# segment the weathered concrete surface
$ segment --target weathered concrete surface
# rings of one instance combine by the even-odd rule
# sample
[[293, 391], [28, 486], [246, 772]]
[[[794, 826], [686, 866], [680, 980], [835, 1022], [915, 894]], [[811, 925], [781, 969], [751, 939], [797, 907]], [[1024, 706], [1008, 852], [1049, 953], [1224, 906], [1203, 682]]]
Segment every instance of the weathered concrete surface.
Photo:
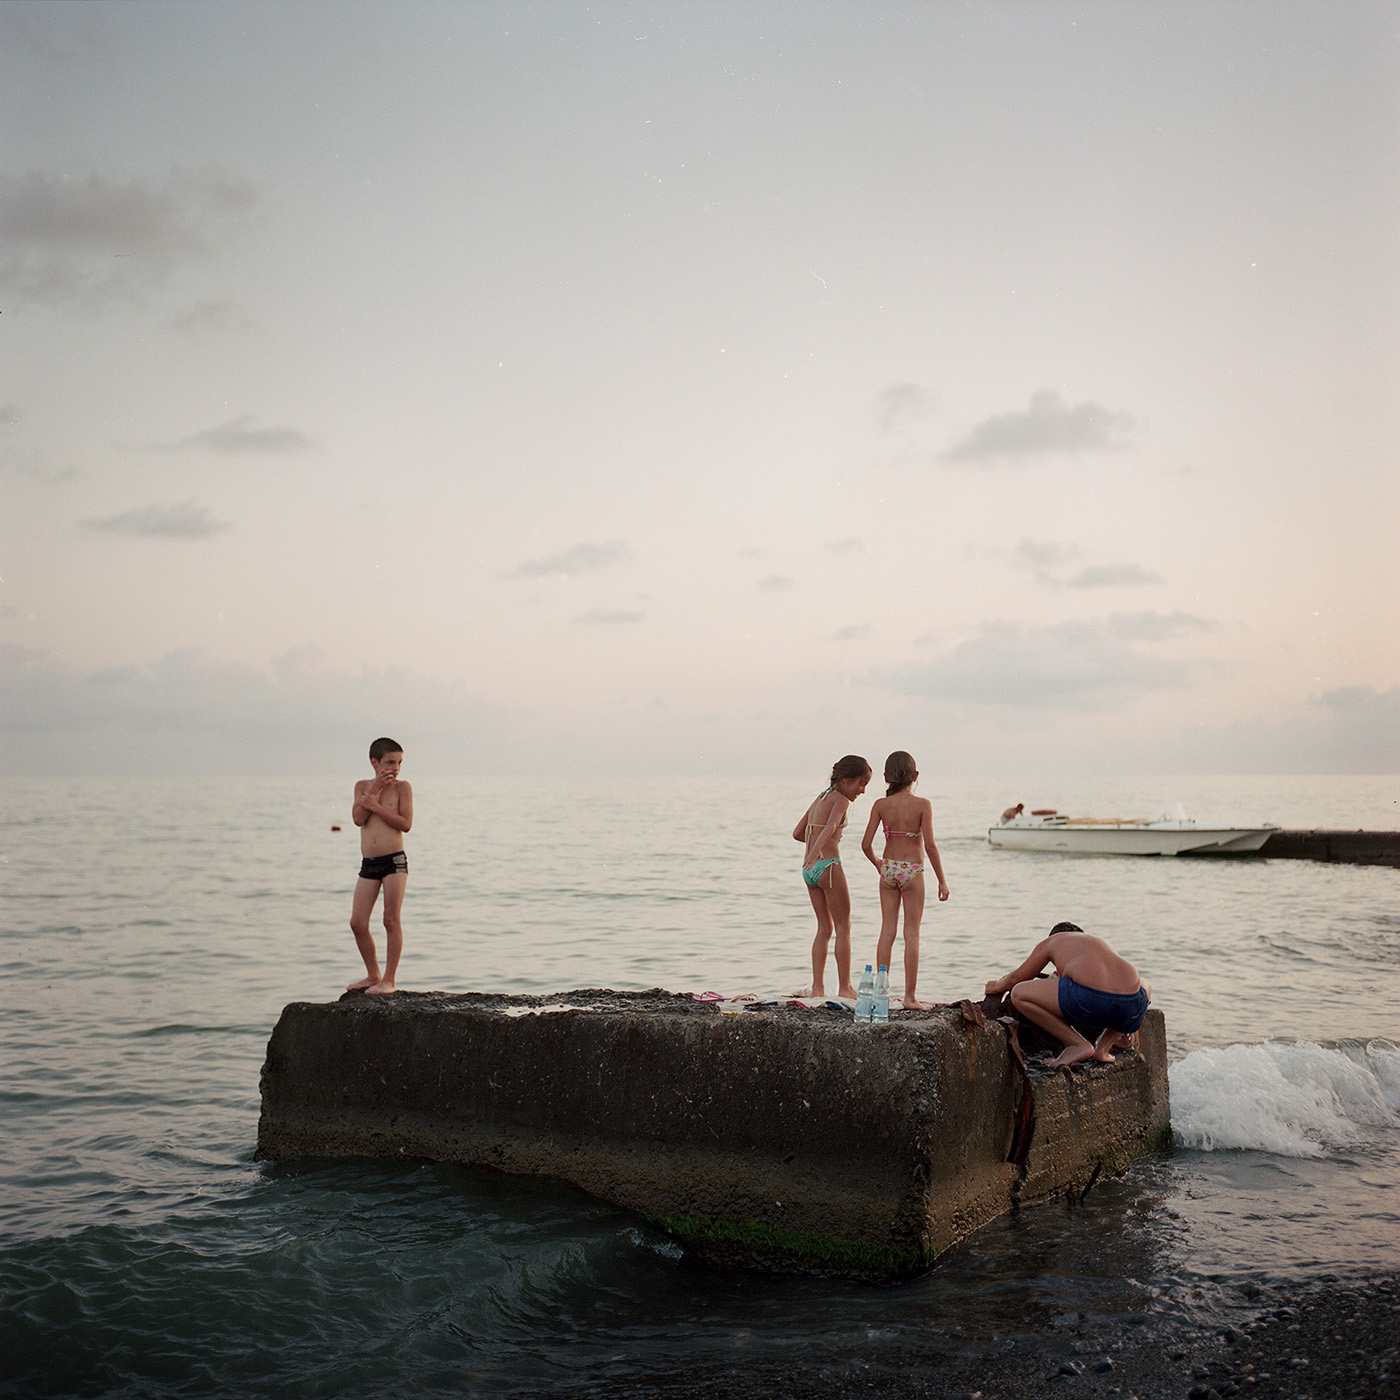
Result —
[[[1140, 1052], [1121, 1052], [1115, 1065], [1020, 1073], [1006, 1028], [993, 1019], [980, 1027], [956, 1008], [897, 1014], [887, 1027], [857, 1027], [846, 1012], [780, 1009], [724, 1016], [709, 1005], [671, 994], [579, 991], [548, 999], [420, 993], [287, 1005], [270, 1039], [262, 1080], [259, 1158], [323, 1156], [415, 1157], [487, 1165], [507, 1172], [556, 1177], [663, 1222], [700, 1252], [720, 1259], [880, 1277], [917, 1271], [951, 1243], [1018, 1203], [1085, 1186], [1101, 1172], [1115, 1172], [1170, 1130], [1165, 1037], [1162, 1014], [1149, 1012]], [[1016, 1111], [1027, 1081], [1033, 1086], [1035, 1124], [1023, 1167], [1007, 1161]]]
[[1304, 859], [1341, 863], [1379, 864], [1400, 867], [1400, 831], [1358, 831], [1311, 829], [1307, 830], [1280, 830], [1271, 834], [1257, 854], [1262, 857]]

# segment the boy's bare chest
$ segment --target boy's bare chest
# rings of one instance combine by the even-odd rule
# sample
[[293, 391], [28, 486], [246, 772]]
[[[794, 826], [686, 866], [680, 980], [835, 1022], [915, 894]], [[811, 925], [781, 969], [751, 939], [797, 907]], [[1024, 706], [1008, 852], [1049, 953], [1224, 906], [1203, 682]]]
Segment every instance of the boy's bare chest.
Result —
[[[387, 810], [396, 814], [400, 814], [400, 785], [396, 782], [376, 791], [372, 783], [367, 783], [359, 791], [359, 795], [371, 799]], [[369, 821], [383, 821], [378, 812], [370, 812]]]

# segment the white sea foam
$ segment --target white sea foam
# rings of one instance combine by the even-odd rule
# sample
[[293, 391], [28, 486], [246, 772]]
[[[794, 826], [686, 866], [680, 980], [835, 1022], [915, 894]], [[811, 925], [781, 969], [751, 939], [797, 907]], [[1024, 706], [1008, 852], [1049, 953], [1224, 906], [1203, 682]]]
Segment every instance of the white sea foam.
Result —
[[1253, 1149], [1289, 1157], [1322, 1157], [1334, 1150], [1365, 1145], [1400, 1128], [1400, 1046], [1376, 1039], [1366, 1044], [1327, 1046], [1305, 1041], [1239, 1044], [1193, 1052], [1170, 1068], [1173, 1129], [1181, 1145], [1204, 1150]]

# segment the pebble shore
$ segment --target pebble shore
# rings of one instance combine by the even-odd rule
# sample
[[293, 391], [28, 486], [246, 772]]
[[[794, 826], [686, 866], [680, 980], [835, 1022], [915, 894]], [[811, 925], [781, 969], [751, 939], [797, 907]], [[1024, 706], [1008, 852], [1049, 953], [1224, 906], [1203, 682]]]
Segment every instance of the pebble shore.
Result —
[[1345, 1281], [1331, 1280], [1290, 1287], [1252, 1287], [1218, 1326], [1191, 1329], [1134, 1316], [1116, 1324], [1080, 1328], [1078, 1335], [990, 1337], [956, 1334], [933, 1337], [926, 1349], [871, 1349], [870, 1354], [779, 1365], [752, 1362], [741, 1368], [693, 1368], [675, 1376], [584, 1385], [575, 1392], [583, 1400], [748, 1400], [856, 1400], [1001, 1400], [1029, 1396], [1067, 1400], [1400, 1400], [1400, 1275]]

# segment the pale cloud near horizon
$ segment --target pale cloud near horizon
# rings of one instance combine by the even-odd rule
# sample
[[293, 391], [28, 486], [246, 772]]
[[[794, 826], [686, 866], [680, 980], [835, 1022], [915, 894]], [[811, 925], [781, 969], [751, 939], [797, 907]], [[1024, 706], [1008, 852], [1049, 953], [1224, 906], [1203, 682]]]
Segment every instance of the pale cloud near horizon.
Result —
[[632, 560], [632, 550], [625, 540], [613, 539], [600, 543], [582, 542], [555, 555], [523, 561], [511, 571], [513, 576], [523, 578], [566, 577], [608, 569]]
[[232, 528], [228, 522], [216, 520], [208, 509], [191, 500], [172, 504], [158, 504], [135, 508], [107, 517], [83, 522], [87, 529], [95, 532], [127, 536], [166, 539], [204, 539]]
[[1383, 691], [1364, 685], [1311, 696], [1300, 711], [1284, 720], [1271, 716], [1249, 716], [1216, 727], [1190, 726], [1175, 742], [1191, 762], [1208, 771], [1235, 772], [1278, 771], [1277, 754], [1290, 754], [1294, 772], [1400, 774], [1400, 685]]
[[574, 623], [604, 625], [623, 625], [637, 623], [643, 620], [644, 615], [640, 611], [625, 609], [613, 609], [600, 607], [591, 609], [574, 617]]
[[[291, 772], [342, 773], [377, 732], [392, 733], [408, 746], [416, 773], [541, 773], [566, 765], [574, 750], [536, 710], [490, 703], [467, 686], [400, 666], [341, 671], [309, 648], [299, 648], [259, 668], [224, 661], [199, 648], [181, 649], [149, 663], [81, 671], [36, 650], [0, 643], [0, 741], [11, 754], [11, 771], [39, 775], [97, 772], [230, 773], [277, 766]], [[1293, 718], [1259, 716], [1152, 737], [1134, 756], [1174, 771], [1271, 771], [1278, 748], [1294, 753], [1298, 772], [1400, 772], [1400, 685], [1382, 692], [1370, 687], [1348, 687], [1315, 695]], [[666, 701], [654, 697], [643, 706], [661, 728], [620, 748], [607, 734], [589, 732], [615, 771], [650, 773], [683, 736], [697, 737], [697, 720], [668, 715]], [[702, 767], [724, 772], [771, 757], [773, 735], [715, 750], [710, 732]], [[947, 771], [991, 771], [1008, 741], [969, 724], [972, 769], [942, 760]], [[992, 715], [1003, 704], [956, 694], [962, 704]], [[1037, 769], [1054, 768], [1054, 754], [1041, 754]], [[1043, 725], [1029, 742], [1045, 744]]]
[[220, 660], [200, 648], [184, 648], [150, 663], [80, 671], [40, 652], [0, 644], [0, 731], [25, 736], [50, 756], [33, 771], [55, 771], [52, 760], [73, 749], [99, 771], [122, 772], [145, 766], [160, 754], [174, 771], [233, 771], [254, 763], [262, 771], [273, 763], [309, 764], [311, 771], [339, 770], [379, 732], [411, 735], [422, 745], [488, 766], [501, 754], [517, 752], [523, 715], [483, 701], [464, 686], [389, 666], [346, 673], [328, 667], [312, 648], [299, 648], [257, 668]]
[[1065, 580], [1063, 587], [1084, 589], [1122, 587], [1147, 587], [1161, 585], [1166, 581], [1160, 574], [1131, 563], [1086, 566], [1079, 574]]
[[942, 454], [943, 461], [958, 463], [1000, 462], [1047, 454], [1097, 452], [1124, 449], [1128, 444], [1127, 435], [1135, 420], [1126, 413], [1110, 411], [1092, 400], [1071, 406], [1054, 390], [1043, 389], [1033, 393], [1027, 410], [1000, 412], [972, 426]]
[[1185, 689], [1190, 682], [1192, 663], [1180, 658], [1155, 656], [1136, 647], [1132, 643], [1161, 641], [1201, 625], [1198, 619], [1140, 614], [1035, 626], [1003, 621], [982, 623], [975, 634], [935, 660], [876, 670], [872, 683], [901, 693], [963, 700], [1012, 708], [1094, 712], [1124, 708], [1144, 692]]
[[1107, 618], [1105, 624], [1107, 630], [1112, 636], [1127, 642], [1157, 642], [1169, 640], [1187, 633], [1213, 632], [1219, 625], [1213, 621], [1178, 610], [1170, 614], [1145, 611], [1134, 613], [1116, 613]]
[[1013, 553], [1012, 562], [1015, 567], [1028, 570], [1046, 587], [1084, 589], [1158, 586], [1167, 582], [1160, 574], [1135, 563], [1125, 562], [1086, 565], [1073, 574], [1066, 574], [1083, 556], [1083, 550], [1073, 545], [1063, 545], [1056, 542], [1023, 538]]
[[1027, 537], [1019, 541], [1013, 553], [1013, 564], [1017, 567], [1029, 569], [1047, 580], [1052, 578], [1052, 571], [1063, 568], [1080, 557], [1082, 552], [1077, 546], [1061, 544], [1055, 541], [1037, 540]]
[[1380, 693], [1371, 686], [1350, 686], [1328, 691], [1309, 699], [1309, 706], [1327, 715], [1333, 732], [1344, 737], [1349, 749], [1346, 756], [1349, 764], [1375, 764], [1378, 772], [1400, 772], [1400, 684]]

